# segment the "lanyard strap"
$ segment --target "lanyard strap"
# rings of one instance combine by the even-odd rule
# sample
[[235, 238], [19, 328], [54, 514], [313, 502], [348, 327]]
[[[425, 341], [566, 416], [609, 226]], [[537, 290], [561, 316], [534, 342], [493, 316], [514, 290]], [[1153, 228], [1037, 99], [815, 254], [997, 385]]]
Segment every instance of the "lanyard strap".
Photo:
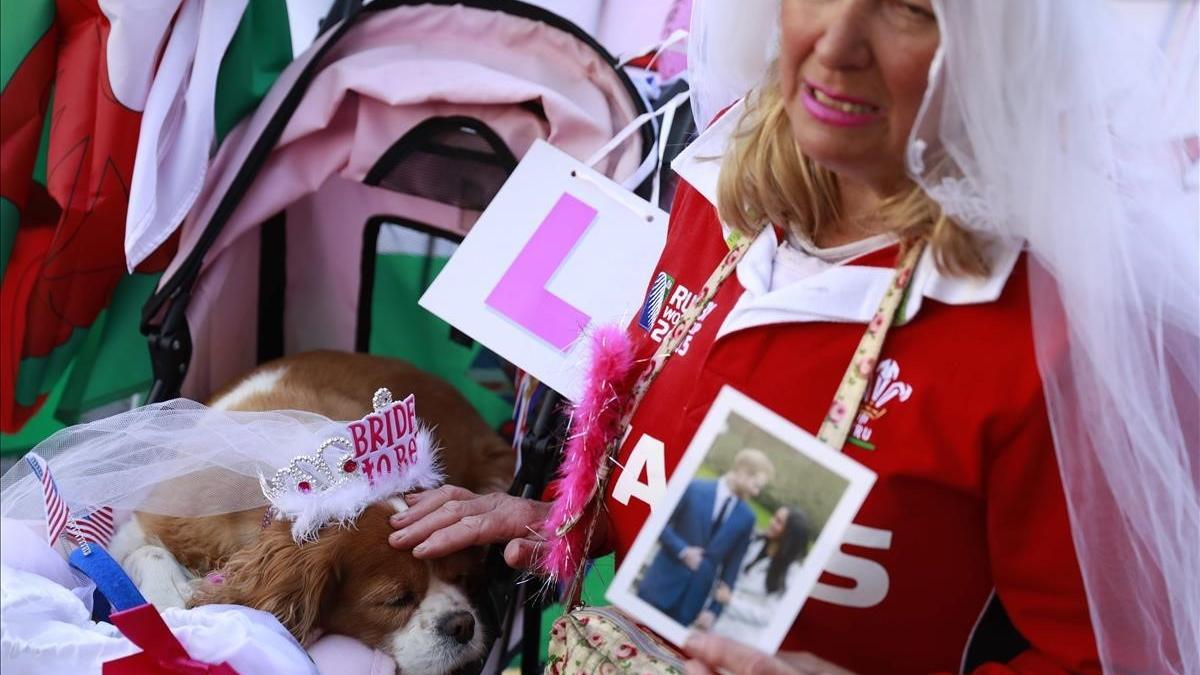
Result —
[[[897, 265], [894, 276], [860, 342], [837, 390], [832, 404], [817, 434], [818, 439], [837, 450], [841, 449], [849, 435], [856, 412], [864, 397], [867, 385], [873, 374], [886, 334], [892, 325], [910, 284], [916, 266], [924, 247], [922, 242], [907, 247]], [[618, 428], [627, 429], [644, 395], [705, 308], [745, 254], [754, 239], [742, 236], [721, 261], [660, 345], [647, 367], [634, 385], [629, 401]], [[608, 472], [607, 463], [601, 470], [602, 475]]]
[[[907, 246], [903, 252], [890, 284], [864, 334], [835, 394], [834, 400], [817, 434], [817, 439], [840, 451], [849, 435], [857, 409], [861, 403], [886, 336], [905, 297], [917, 263], [924, 248], [923, 241]], [[661, 343], [645, 369], [634, 384], [617, 428], [627, 430], [637, 408], [650, 386], [661, 372], [672, 353], [676, 351], [720, 286], [733, 273], [755, 238], [735, 234], [729, 251], [723, 258]], [[623, 439], [618, 436], [608, 449], [608, 460], [599, 467], [596, 482], [580, 509], [557, 528], [555, 536], [561, 536], [576, 525], [595, 500], [607, 491], [607, 480]]]
[[874, 375], [876, 363], [881, 352], [885, 336], [891, 326], [906, 295], [917, 263], [924, 248], [923, 243], [916, 243], [907, 247], [898, 263], [892, 280], [876, 312], [863, 335], [837, 390], [832, 404], [817, 434], [817, 439], [837, 450], [841, 450], [848, 437], [855, 417], [865, 395], [868, 383]]
[[[835, 394], [833, 402], [817, 434], [817, 438], [836, 450], [841, 450], [849, 435], [856, 412], [863, 399], [886, 335], [906, 294], [917, 263], [924, 248], [923, 241], [907, 247], [897, 265], [893, 278], [863, 336]], [[634, 384], [618, 428], [627, 429], [642, 399], [669, 359], [682, 342], [723, 282], [731, 275], [755, 238], [735, 234], [729, 252], [725, 255], [659, 346], [646, 368]], [[601, 465], [598, 477], [598, 486], [602, 491], [613, 461]], [[613, 460], [620, 445], [619, 439], [609, 451]]]
[[[634, 384], [616, 428], [622, 430], [627, 429], [636, 410], [649, 387], [662, 370], [671, 354], [677, 349], [704, 309], [715, 295], [722, 282], [732, 273], [754, 240], [735, 232], [730, 241], [730, 249], [664, 338], [648, 364]], [[596, 479], [582, 505], [556, 528], [554, 535], [560, 537], [577, 525], [588, 510], [605, 492], [608, 478], [622, 440], [619, 435], [611, 441], [606, 451], [607, 458], [598, 468]], [[594, 519], [587, 529], [589, 539], [595, 523]]]
[[[664, 367], [671, 354], [676, 351], [701, 314], [714, 297], [720, 286], [732, 273], [751, 245], [754, 238], [735, 233], [730, 250], [720, 262], [683, 312], [671, 330], [662, 340], [658, 348], [645, 369], [633, 386], [626, 408], [621, 418], [618, 428], [623, 429], [627, 428], [637, 408], [648, 389]], [[607, 471], [607, 464], [602, 471]]]

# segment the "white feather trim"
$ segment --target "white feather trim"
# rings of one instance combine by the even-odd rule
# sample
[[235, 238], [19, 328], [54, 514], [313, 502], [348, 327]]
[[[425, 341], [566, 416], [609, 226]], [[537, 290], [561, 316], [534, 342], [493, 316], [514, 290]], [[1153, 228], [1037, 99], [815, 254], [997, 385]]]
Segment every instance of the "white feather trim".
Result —
[[294, 539], [299, 543], [314, 541], [319, 530], [326, 526], [350, 526], [370, 504], [412, 491], [437, 487], [445, 481], [438, 454], [440, 450], [429, 428], [419, 422], [414, 434], [417, 446], [417, 459], [403, 471], [392, 471], [371, 482], [360, 472], [352, 473], [346, 482], [328, 490], [307, 492], [288, 491], [272, 496], [265, 477], [259, 476], [264, 493], [272, 503], [278, 519], [292, 521], [291, 531]]

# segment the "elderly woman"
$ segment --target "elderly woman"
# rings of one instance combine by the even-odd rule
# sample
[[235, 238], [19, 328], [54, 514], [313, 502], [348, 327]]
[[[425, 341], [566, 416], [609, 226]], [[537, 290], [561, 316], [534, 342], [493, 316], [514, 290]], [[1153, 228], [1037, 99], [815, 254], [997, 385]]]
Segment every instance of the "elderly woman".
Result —
[[[704, 308], [640, 401], [606, 490], [590, 555], [625, 554], [664, 486], [641, 479], [652, 461], [672, 470], [720, 388], [732, 385], [877, 472], [878, 480], [777, 654], [760, 654], [716, 635], [697, 636], [687, 644], [693, 672], [1014, 672], [1197, 672], [1200, 601], [1195, 411], [1199, 354], [1195, 195], [1184, 194], [1169, 126], [1162, 118], [1162, 80], [1101, 7], [1069, 1], [781, 0], [779, 53], [762, 85], [711, 125], [677, 169], [682, 177], [659, 270]], [[398, 518], [392, 544], [433, 558], [468, 545], [507, 541], [506, 560], [515, 567], [529, 564], [536, 547], [527, 530], [547, 517], [544, 503], [444, 489], [408, 497], [413, 509]], [[655, 333], [631, 326], [644, 358], [657, 350]], [[870, 383], [860, 397], [842, 397], [857, 377]], [[705, 161], [711, 153], [721, 155], [719, 179]]]

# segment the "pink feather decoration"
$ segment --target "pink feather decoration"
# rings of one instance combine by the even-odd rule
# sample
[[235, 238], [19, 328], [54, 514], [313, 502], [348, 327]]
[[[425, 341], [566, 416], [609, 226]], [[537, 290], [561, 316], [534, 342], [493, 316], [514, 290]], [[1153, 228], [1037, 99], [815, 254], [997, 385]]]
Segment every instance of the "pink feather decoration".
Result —
[[592, 336], [592, 350], [584, 393], [571, 410], [570, 429], [558, 478], [552, 487], [555, 499], [543, 533], [547, 540], [539, 564], [543, 573], [568, 584], [576, 571], [583, 555], [590, 523], [587, 515], [560, 537], [556, 533], [561, 526], [580, 513], [597, 493], [597, 477], [607, 459], [607, 451], [622, 433], [619, 424], [632, 382], [631, 374], [634, 369], [634, 343], [622, 328], [607, 326], [596, 330]]

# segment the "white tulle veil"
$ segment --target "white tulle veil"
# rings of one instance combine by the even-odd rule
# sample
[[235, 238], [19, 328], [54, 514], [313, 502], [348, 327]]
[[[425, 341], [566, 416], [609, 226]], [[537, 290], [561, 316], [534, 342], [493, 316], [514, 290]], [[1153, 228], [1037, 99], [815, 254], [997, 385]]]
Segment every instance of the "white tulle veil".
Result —
[[[430, 431], [418, 419], [412, 431], [413, 449], [403, 470], [389, 461], [388, 473], [376, 475], [369, 481], [346, 449], [353, 447], [347, 425], [313, 413], [297, 411], [241, 412], [211, 408], [183, 398], [142, 407], [100, 420], [63, 429], [39, 444], [34, 451], [48, 463], [57, 491], [74, 516], [84, 516], [101, 507], [111, 508], [118, 526], [134, 511], [176, 517], [202, 517], [272, 506], [277, 518], [289, 521], [296, 541], [311, 540], [322, 525], [352, 522], [369, 503], [411, 490], [435, 487], [442, 483], [437, 444]], [[0, 480], [0, 517], [28, 522], [36, 531], [46, 532], [43, 487], [26, 462], [19, 462]]]
[[[1157, 33], [1134, 29], [1128, 4], [1073, 0], [933, 0], [942, 36], [922, 109], [910, 138], [908, 172], [960, 225], [991, 236], [1024, 240], [1028, 254], [1035, 343], [1075, 540], [1102, 662], [1109, 672], [1200, 673], [1200, 212], [1196, 190], [1195, 136], [1200, 105], [1196, 88], [1196, 3], [1148, 0], [1133, 9], [1183, 23]], [[738, 73], [763, 72], [773, 55], [734, 49], [719, 39], [721, 30], [772, 36], [777, 16], [765, 11], [773, 25], [718, 24], [720, 0], [703, 0], [695, 5], [689, 59], [698, 102], [712, 112], [756, 84]]]
[[[34, 450], [48, 462], [60, 495], [74, 514], [81, 515], [103, 506], [112, 507], [119, 517], [135, 510], [162, 515], [186, 517], [206, 516], [267, 506], [268, 502], [259, 485], [259, 475], [270, 475], [297, 455], [315, 449], [326, 438], [345, 428], [319, 415], [301, 412], [245, 413], [216, 410], [194, 402], [180, 399], [148, 406], [86, 424], [65, 428], [39, 444]], [[3, 475], [1, 515], [6, 518], [40, 522], [45, 518], [41, 486], [25, 462], [20, 462]], [[165, 482], [220, 468], [225, 483], [214, 497], [181, 501], [168, 491], [159, 489]]]

